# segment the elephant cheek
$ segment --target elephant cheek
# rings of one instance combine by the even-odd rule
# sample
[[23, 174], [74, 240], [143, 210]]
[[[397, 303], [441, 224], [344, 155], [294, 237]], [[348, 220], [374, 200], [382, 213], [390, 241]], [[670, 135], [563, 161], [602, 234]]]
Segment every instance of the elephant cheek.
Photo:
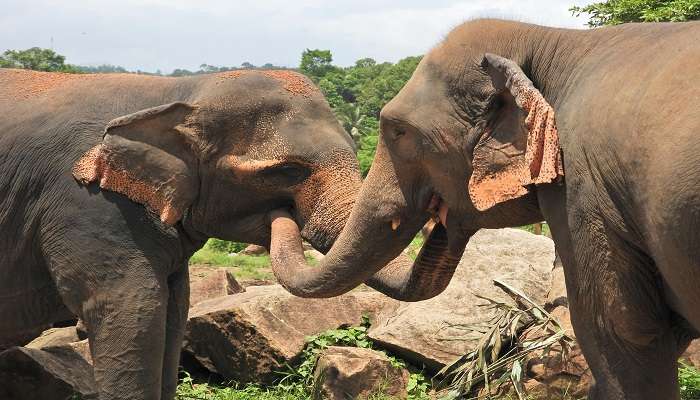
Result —
[[356, 199], [360, 186], [359, 174], [355, 177], [341, 171], [324, 171], [313, 175], [298, 193], [295, 199], [297, 210], [298, 218], [303, 221], [302, 237], [310, 242], [317, 249], [325, 252], [330, 248], [342, 230], [349, 217], [351, 211]]

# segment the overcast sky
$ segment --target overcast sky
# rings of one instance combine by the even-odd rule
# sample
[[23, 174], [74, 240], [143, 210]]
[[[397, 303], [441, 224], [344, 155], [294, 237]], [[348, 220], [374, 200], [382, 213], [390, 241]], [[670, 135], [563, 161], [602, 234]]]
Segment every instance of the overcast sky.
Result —
[[84, 65], [114, 64], [133, 70], [170, 72], [174, 68], [196, 69], [203, 63], [221, 66], [238, 66], [245, 61], [258, 65], [269, 63], [285, 66], [297, 66], [302, 51], [306, 48], [331, 49], [336, 65], [352, 65], [358, 58], [371, 57], [379, 61], [395, 61], [406, 56], [423, 54], [443, 37], [452, 28], [464, 20], [477, 17], [509, 18], [551, 26], [584, 28], [585, 17], [572, 17], [568, 7], [594, 2], [582, 0], [373, 0], [261, 0], [255, 1], [223, 0], [2, 0], [2, 11], [0, 15], [0, 52], [9, 49], [23, 49], [35, 46], [50, 48], [53, 40], [53, 49], [66, 56], [69, 63]]

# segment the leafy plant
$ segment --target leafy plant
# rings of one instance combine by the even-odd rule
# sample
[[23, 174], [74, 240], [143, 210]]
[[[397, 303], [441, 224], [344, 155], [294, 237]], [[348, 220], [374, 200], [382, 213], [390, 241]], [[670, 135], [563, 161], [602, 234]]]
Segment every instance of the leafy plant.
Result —
[[50, 49], [45, 49], [37, 47], [33, 47], [25, 50], [6, 50], [0, 57], [0, 68], [18, 68], [35, 70], [40, 71], [66, 72], [75, 73], [83, 72], [78, 67], [65, 63], [65, 56], [60, 55]]
[[[481, 383], [488, 394], [501, 392], [506, 386], [511, 385], [520, 400], [526, 399], [523, 388], [523, 365], [527, 357], [534, 354], [546, 355], [556, 345], [561, 346], [562, 358], [566, 356], [575, 342], [573, 338], [566, 334], [560, 323], [550, 314], [520, 291], [498, 280], [494, 280], [494, 284], [501, 289], [514, 300], [514, 305], [491, 299], [484, 296], [475, 295], [488, 302], [482, 306], [493, 309], [496, 313], [492, 320], [484, 327], [470, 326], [462, 326], [465, 330], [479, 332], [480, 338], [477, 347], [437, 373], [449, 381], [450, 396], [454, 398], [465, 398]], [[535, 339], [526, 338], [525, 332], [532, 333], [541, 332]]]
[[591, 15], [587, 24], [591, 27], [595, 27], [607, 25], [615, 25], [630, 22], [659, 22], [663, 21], [678, 22], [700, 19], [700, 0], [610, 0], [595, 3], [582, 7], [574, 6], [569, 9], [576, 17], [584, 13]]
[[700, 400], [700, 370], [681, 362], [679, 366], [678, 374], [681, 397], [684, 400]]
[[241, 251], [247, 247], [247, 244], [244, 243], [234, 242], [213, 238], [208, 241], [206, 245], [213, 250], [224, 253], [237, 253]]

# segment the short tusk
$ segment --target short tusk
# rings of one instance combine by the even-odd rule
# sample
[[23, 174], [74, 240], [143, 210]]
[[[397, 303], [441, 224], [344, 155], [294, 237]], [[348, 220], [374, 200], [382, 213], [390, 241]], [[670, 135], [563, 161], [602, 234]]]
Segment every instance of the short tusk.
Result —
[[392, 230], [397, 230], [401, 223], [401, 221], [399, 217], [396, 217], [392, 219]]
[[444, 202], [442, 202], [438, 211], [438, 215], [440, 221], [444, 227], [447, 227], [447, 223], [448, 207]]

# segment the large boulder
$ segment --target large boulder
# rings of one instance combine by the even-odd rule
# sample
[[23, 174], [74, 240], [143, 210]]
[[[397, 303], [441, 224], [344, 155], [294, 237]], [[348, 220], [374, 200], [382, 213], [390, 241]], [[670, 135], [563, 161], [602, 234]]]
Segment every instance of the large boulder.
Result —
[[0, 353], [0, 384], [0, 399], [7, 400], [43, 400], [47, 399], [64, 400], [79, 398], [87, 400], [97, 398], [94, 379], [90, 363], [82, 353], [87, 347], [87, 340], [84, 346], [78, 343], [40, 349], [21, 347], [14, 347]]
[[384, 354], [370, 349], [332, 346], [325, 350], [319, 358], [314, 373], [314, 382], [313, 399], [318, 400], [331, 400], [364, 399], [369, 398], [373, 395], [380, 395], [389, 396], [393, 399], [406, 399], [409, 373], [405, 368], [393, 366], [390, 361]]
[[306, 299], [293, 296], [278, 285], [248, 287], [246, 292], [201, 302], [190, 309], [183, 349], [183, 360], [197, 364], [189, 367], [203, 369], [224, 379], [242, 382], [254, 382], [269, 383], [280, 377], [275, 372], [285, 369], [285, 364], [295, 361], [305, 345], [305, 337], [342, 326], [359, 324], [363, 314], [375, 315], [382, 310], [393, 310], [399, 303], [377, 292], [357, 290], [338, 297], [327, 299]]
[[205, 266], [190, 266], [189, 272], [190, 278], [190, 307], [202, 301], [238, 293], [246, 291], [236, 280], [231, 272], [224, 269]]
[[267, 250], [268, 249], [263, 246], [258, 245], [254, 244], [249, 244], [247, 247], [242, 250], [239, 254], [246, 255], [263, 255], [267, 254]]
[[681, 358], [684, 362], [697, 368], [700, 368], [700, 339], [696, 339], [691, 342], [689, 346], [683, 354]]
[[24, 347], [39, 349], [46, 347], [58, 346], [80, 341], [81, 340], [75, 326], [71, 327], [51, 328], [41, 333], [41, 335], [30, 342]]
[[493, 284], [493, 279], [498, 279], [524, 292], [538, 303], [543, 304], [549, 289], [553, 263], [555, 256], [553, 243], [549, 238], [514, 229], [481, 230], [471, 238], [460, 263], [451, 282], [444, 292], [432, 299], [413, 303], [402, 303], [394, 313], [381, 313], [378, 323], [373, 324], [369, 331], [370, 338], [380, 345], [419, 365], [423, 364], [433, 372], [474, 348], [478, 341], [478, 336], [472, 335], [465, 328], [487, 323], [494, 315], [492, 310], [478, 305], [486, 303], [478, 295], [502, 301], [511, 301], [507, 295]]

